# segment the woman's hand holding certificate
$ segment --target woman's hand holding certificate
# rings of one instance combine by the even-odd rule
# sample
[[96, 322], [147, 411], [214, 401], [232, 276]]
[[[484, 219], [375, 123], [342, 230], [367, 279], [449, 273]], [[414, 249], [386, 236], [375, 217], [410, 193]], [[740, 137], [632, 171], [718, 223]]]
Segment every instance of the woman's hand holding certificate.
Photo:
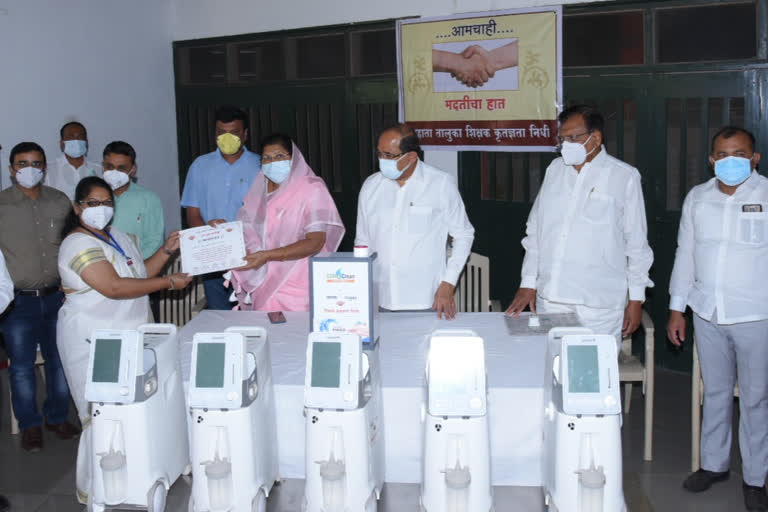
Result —
[[182, 266], [183, 271], [191, 275], [197, 275], [226, 270], [243, 266], [246, 252], [243, 234], [242, 222], [236, 221], [218, 224], [214, 227], [208, 226], [202, 226], [180, 231], [180, 243]]

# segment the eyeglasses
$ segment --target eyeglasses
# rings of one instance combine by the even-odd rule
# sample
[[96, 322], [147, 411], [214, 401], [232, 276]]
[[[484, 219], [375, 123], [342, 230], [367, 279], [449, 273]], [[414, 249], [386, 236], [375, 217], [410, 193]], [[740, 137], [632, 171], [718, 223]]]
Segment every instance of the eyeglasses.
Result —
[[114, 203], [113, 202], [112, 200], [106, 200], [102, 201], [94, 200], [86, 200], [84, 201], [80, 201], [78, 202], [82, 205], [86, 205], [88, 207], [94, 207], [103, 206], [112, 207]]
[[14, 163], [13, 168], [18, 171], [23, 168], [32, 167], [38, 169], [42, 169], [45, 165], [45, 161], [33, 161], [29, 162], [29, 161], [22, 160]]
[[399, 158], [405, 153], [401, 153], [396, 155], [386, 152], [382, 152], [377, 150], [375, 153], [376, 157], [378, 158], [390, 160], [394, 160]]
[[262, 163], [270, 163], [275, 161], [286, 160], [291, 158], [289, 154], [283, 153], [279, 153], [272, 155], [262, 155], [262, 160], [261, 158]]
[[577, 142], [581, 142], [581, 139], [593, 132], [587, 131], [580, 134], [572, 135], [567, 136], [563, 137], [558, 136], [557, 139], [558, 143], [561, 144], [565, 141], [573, 143]]

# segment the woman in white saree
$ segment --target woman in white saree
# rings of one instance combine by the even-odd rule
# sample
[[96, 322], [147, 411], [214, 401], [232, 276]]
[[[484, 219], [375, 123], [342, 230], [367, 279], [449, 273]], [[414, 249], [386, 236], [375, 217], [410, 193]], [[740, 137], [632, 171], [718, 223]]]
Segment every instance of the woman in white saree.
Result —
[[57, 343], [67, 381], [83, 427], [78, 452], [76, 485], [78, 501], [87, 503], [91, 488], [90, 453], [90, 407], [84, 396], [89, 354], [89, 338], [93, 329], [103, 328], [118, 329], [132, 329], [151, 320], [148, 294], [159, 290], [184, 288], [192, 279], [185, 274], [157, 277], [161, 272], [179, 246], [178, 232], [172, 233], [161, 248], [147, 260], [143, 260], [135, 237], [109, 227], [113, 212], [114, 199], [111, 187], [99, 177], [87, 177], [80, 181], [76, 189], [73, 210], [65, 226], [58, 258], [58, 267], [66, 300], [59, 313], [57, 328]]

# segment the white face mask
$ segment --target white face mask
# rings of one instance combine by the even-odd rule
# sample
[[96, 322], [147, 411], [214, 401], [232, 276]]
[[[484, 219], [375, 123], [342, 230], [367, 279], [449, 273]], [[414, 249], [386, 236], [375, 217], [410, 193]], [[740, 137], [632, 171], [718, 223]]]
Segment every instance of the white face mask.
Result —
[[16, 172], [15, 178], [19, 185], [28, 189], [36, 187], [40, 183], [43, 178], [43, 171], [33, 167], [24, 167]]
[[100, 230], [107, 226], [112, 218], [114, 211], [112, 207], [101, 205], [96, 207], [90, 207], [86, 208], [82, 211], [81, 218], [82, 222], [89, 227]]
[[87, 142], [84, 140], [68, 140], [64, 142], [64, 153], [69, 156], [73, 158], [77, 158], [81, 157], [86, 154], [87, 150]]
[[403, 155], [395, 160], [379, 158], [379, 167], [382, 175], [391, 180], [396, 180], [400, 178], [405, 171], [405, 169], [402, 170], [398, 169], [397, 164], [405, 155]]
[[116, 190], [127, 184], [130, 180], [130, 174], [117, 170], [109, 170], [103, 172], [103, 178], [110, 186], [112, 190]]
[[583, 164], [586, 160], [587, 156], [594, 151], [594, 149], [588, 153], [586, 150], [585, 146], [592, 136], [591, 134], [586, 141], [582, 144], [566, 141], [562, 141], [561, 154], [564, 164], [573, 166]]

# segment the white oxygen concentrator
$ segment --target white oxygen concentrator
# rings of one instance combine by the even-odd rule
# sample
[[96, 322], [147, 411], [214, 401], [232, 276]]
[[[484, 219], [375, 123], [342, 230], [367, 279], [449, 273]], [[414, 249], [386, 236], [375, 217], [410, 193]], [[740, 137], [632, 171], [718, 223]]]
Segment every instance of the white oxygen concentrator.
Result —
[[420, 502], [422, 512], [488, 512], [494, 510], [490, 473], [490, 447], [487, 409], [486, 365], [483, 339], [471, 331], [441, 330], [433, 333], [430, 339], [426, 370], [427, 398], [426, 410], [422, 410], [424, 433], [423, 477]]
[[278, 478], [278, 463], [275, 404], [270, 354], [266, 330], [260, 327], [231, 327], [222, 333], [196, 333], [193, 340], [189, 396], [192, 426], [192, 466], [193, 476], [192, 497], [189, 502], [189, 512], [265, 512], [267, 499], [274, 483]]
[[178, 356], [177, 327], [169, 324], [145, 324], [134, 330], [119, 330], [99, 329], [92, 333], [85, 397], [92, 404], [92, 441], [93, 489], [89, 510], [101, 511], [108, 507], [145, 508], [152, 512], [164, 512], [168, 489], [179, 476], [190, 472], [185, 406]]
[[384, 445], [383, 418], [378, 353], [378, 343], [366, 344], [368, 349], [364, 351], [358, 334], [344, 333], [313, 332], [309, 334], [305, 383], [306, 446], [306, 467], [305, 496], [302, 510], [306, 512], [375, 512], [384, 483]]
[[615, 337], [608, 335], [594, 335], [588, 328], [553, 328], [549, 333], [544, 396], [544, 438], [543, 487], [545, 502], [550, 512], [626, 512], [626, 506], [623, 493], [620, 386]]

